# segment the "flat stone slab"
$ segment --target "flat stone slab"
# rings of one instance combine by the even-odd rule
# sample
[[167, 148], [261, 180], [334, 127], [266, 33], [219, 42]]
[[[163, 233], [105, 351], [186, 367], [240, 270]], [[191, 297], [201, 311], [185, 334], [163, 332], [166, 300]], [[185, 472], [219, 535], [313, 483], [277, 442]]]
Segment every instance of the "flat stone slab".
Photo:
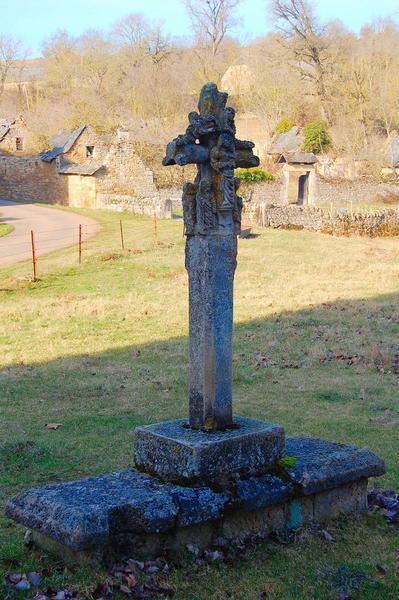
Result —
[[286, 450], [286, 455], [296, 457], [296, 467], [287, 470], [292, 482], [301, 488], [302, 492], [306, 495], [334, 488], [363, 477], [367, 478], [380, 476], [385, 474], [386, 470], [384, 461], [367, 448], [361, 449], [349, 445], [337, 443], [315, 438], [303, 437], [296, 437], [287, 439]]
[[[384, 462], [369, 450], [359, 450], [353, 447], [311, 438], [292, 438], [287, 441], [287, 453], [297, 459], [296, 468], [287, 470], [291, 479], [271, 473], [239, 480], [224, 491], [216, 491], [208, 486], [187, 487], [161, 482], [155, 478], [132, 470], [122, 471], [78, 481], [56, 484], [29, 490], [11, 499], [6, 508], [7, 516], [33, 530], [42, 537], [74, 552], [99, 550], [120, 555], [124, 550], [115, 550], [123, 539], [122, 547], [140, 550], [149, 539], [165, 540], [168, 535], [170, 540], [183, 532], [193, 530], [192, 539], [196, 542], [196, 536], [209, 524], [216, 528], [224, 527], [238, 535], [241, 523], [254, 522], [253, 528], [262, 528], [273, 513], [275, 522], [290, 525], [315, 518], [328, 519], [330, 515], [364, 509], [367, 477], [382, 475], [385, 471]], [[354, 492], [356, 481], [361, 486]]]
[[83, 480], [50, 485], [29, 490], [12, 499], [5, 508], [7, 516], [48, 537], [74, 550], [84, 550], [106, 543], [110, 536], [122, 531], [146, 534], [161, 533], [177, 526], [183, 527], [203, 523], [220, 517], [229, 498], [227, 493], [215, 493], [209, 488], [185, 488], [163, 484], [153, 478], [132, 470], [125, 470]]
[[135, 466], [139, 469], [168, 481], [183, 482], [183, 481], [209, 483], [222, 486], [227, 482], [238, 478], [262, 474], [283, 456], [285, 447], [285, 433], [281, 426], [243, 417], [235, 417], [236, 428], [223, 431], [206, 432], [189, 428], [185, 419], [169, 421], [136, 428], [134, 432], [135, 446], [134, 456]]

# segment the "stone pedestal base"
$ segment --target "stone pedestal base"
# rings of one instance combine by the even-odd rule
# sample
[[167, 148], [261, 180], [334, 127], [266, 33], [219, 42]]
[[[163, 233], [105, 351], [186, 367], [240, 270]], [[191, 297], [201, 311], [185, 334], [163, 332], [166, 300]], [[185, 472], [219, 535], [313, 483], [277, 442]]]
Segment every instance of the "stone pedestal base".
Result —
[[285, 448], [285, 435], [282, 426], [242, 417], [236, 417], [234, 422], [235, 428], [221, 432], [206, 432], [189, 428], [186, 419], [164, 422], [136, 428], [134, 432], [135, 443], [134, 460], [138, 469], [167, 481], [207, 483], [222, 486], [241, 477], [248, 477], [262, 474], [279, 460], [283, 456]]
[[292, 438], [287, 440], [287, 452], [297, 459], [296, 466], [280, 474], [271, 473], [239, 480], [222, 491], [207, 486], [187, 487], [166, 483], [133, 470], [123, 471], [79, 481], [57, 484], [30, 490], [10, 500], [6, 508], [6, 515], [33, 530], [36, 541], [69, 561], [96, 560], [110, 562], [127, 557], [147, 557], [159, 555], [164, 547], [178, 549], [188, 543], [208, 545], [214, 538], [222, 536], [228, 539], [258, 533], [267, 534], [273, 531], [296, 528], [312, 521], [323, 522], [342, 513], [362, 511], [366, 508], [367, 478], [385, 474], [384, 462], [370, 451], [310, 438]]

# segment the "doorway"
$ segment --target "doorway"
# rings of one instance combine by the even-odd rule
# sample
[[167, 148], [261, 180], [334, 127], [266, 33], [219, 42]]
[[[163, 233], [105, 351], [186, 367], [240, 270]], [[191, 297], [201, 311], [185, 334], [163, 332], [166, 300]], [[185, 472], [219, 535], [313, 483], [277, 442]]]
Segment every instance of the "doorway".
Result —
[[298, 195], [297, 204], [299, 205], [303, 205], [308, 203], [308, 189], [309, 177], [310, 173], [309, 171], [305, 173], [307, 174], [300, 175], [298, 181]]

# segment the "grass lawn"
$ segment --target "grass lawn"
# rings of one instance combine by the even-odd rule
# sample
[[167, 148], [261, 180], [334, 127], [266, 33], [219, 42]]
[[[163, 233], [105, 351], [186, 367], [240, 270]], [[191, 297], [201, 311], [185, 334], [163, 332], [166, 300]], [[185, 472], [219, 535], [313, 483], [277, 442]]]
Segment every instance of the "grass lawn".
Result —
[[7, 223], [0, 222], [0, 237], [2, 237], [9, 234], [10, 233], [14, 230], [14, 227], [11, 225]]
[[[120, 250], [119, 215], [85, 210], [104, 224], [101, 233], [83, 246], [83, 265], [78, 266], [76, 249], [60, 251], [38, 261], [39, 282], [30, 282], [30, 263], [0, 270], [0, 299], [2, 322], [0, 337], [0, 580], [5, 572], [47, 571], [45, 585], [58, 589], [68, 585], [88, 594], [106, 574], [85, 568], [65, 569], [56, 560], [40, 552], [26, 549], [22, 541], [24, 529], [5, 519], [1, 512], [8, 497], [26, 488], [126, 468], [132, 464], [131, 430], [138, 425], [187, 415], [187, 289], [181, 221], [159, 221], [157, 225], [158, 246], [154, 242], [152, 219], [122, 215], [127, 251]], [[348, 239], [294, 231], [258, 230], [259, 237], [240, 241], [235, 293], [234, 391], [235, 413], [281, 423], [289, 435], [310, 435], [372, 448], [386, 460], [389, 474], [377, 485], [399, 489], [399, 376], [391, 372], [391, 361], [399, 351], [399, 246], [397, 239]], [[231, 567], [217, 564], [196, 570], [188, 557], [172, 573], [177, 600], [317, 599], [338, 600], [342, 586], [353, 599], [397, 599], [399, 595], [399, 535], [378, 517], [366, 516], [337, 519], [327, 528], [337, 540], [334, 544], [304, 529], [287, 546], [275, 542], [259, 545]], [[63, 423], [63, 427], [55, 431], [44, 428], [47, 422]]]

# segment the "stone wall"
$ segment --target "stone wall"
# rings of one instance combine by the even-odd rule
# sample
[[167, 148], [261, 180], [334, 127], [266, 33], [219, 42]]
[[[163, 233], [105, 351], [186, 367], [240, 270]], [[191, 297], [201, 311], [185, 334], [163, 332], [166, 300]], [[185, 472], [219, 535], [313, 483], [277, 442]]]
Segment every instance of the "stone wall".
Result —
[[282, 191], [282, 183], [279, 181], [268, 182], [253, 184], [245, 184], [241, 183], [238, 194], [243, 197], [245, 203], [250, 202], [256, 204], [260, 202], [266, 202], [272, 204], [280, 203]]
[[92, 176], [71, 175], [62, 175], [67, 179], [68, 187], [68, 202], [69, 206], [84, 208], [98, 208], [98, 201], [96, 195], [96, 179]]
[[103, 208], [120, 212], [124, 211], [151, 216], [155, 213], [158, 218], [172, 218], [173, 210], [171, 200], [158, 198], [153, 202], [149, 202], [148, 198], [136, 197], [127, 194], [109, 193], [104, 194], [97, 192], [97, 204], [98, 208]]
[[0, 156], [0, 198], [8, 200], [22, 200], [53, 203], [68, 205], [68, 185], [67, 178], [58, 174], [56, 167], [53, 163], [45, 163], [37, 156], [27, 157], [5, 156]]
[[244, 214], [251, 221], [263, 227], [287, 229], [303, 229], [341, 236], [359, 235], [371, 237], [386, 236], [399, 236], [399, 209], [380, 210], [368, 213], [352, 213], [348, 212], [342, 213], [336, 211], [331, 214], [317, 207], [289, 205], [274, 205], [264, 203], [246, 205]]
[[322, 210], [316, 207], [310, 206], [282, 205], [274, 205], [265, 203], [261, 203], [254, 206], [245, 206], [244, 214], [251, 220], [264, 227], [288, 229], [306, 229], [316, 231], [323, 229], [324, 219], [324, 214]]
[[[350, 203], [366, 205], [377, 201], [381, 201], [384, 197], [390, 194], [399, 194], [399, 184], [389, 183], [383, 183], [372, 179], [364, 178], [353, 180], [342, 179], [338, 180], [329, 180], [318, 176], [316, 189], [314, 193], [314, 205], [320, 205], [328, 206], [332, 203], [336, 207], [348, 207]], [[277, 204], [282, 203], [282, 193], [283, 185], [281, 181], [277, 180], [270, 182], [259, 183], [253, 184], [242, 184], [239, 193], [243, 197], [246, 202], [250, 201], [254, 203], [265, 202], [271, 204]]]
[[399, 185], [381, 183], [370, 179], [360, 179], [349, 181], [350, 180], [329, 181], [320, 177], [318, 184], [318, 192], [316, 200], [316, 204], [320, 203], [327, 204], [333, 203], [335, 207], [341, 205], [346, 206], [352, 201], [355, 204], [370, 204], [381, 199], [388, 194], [399, 194]]

